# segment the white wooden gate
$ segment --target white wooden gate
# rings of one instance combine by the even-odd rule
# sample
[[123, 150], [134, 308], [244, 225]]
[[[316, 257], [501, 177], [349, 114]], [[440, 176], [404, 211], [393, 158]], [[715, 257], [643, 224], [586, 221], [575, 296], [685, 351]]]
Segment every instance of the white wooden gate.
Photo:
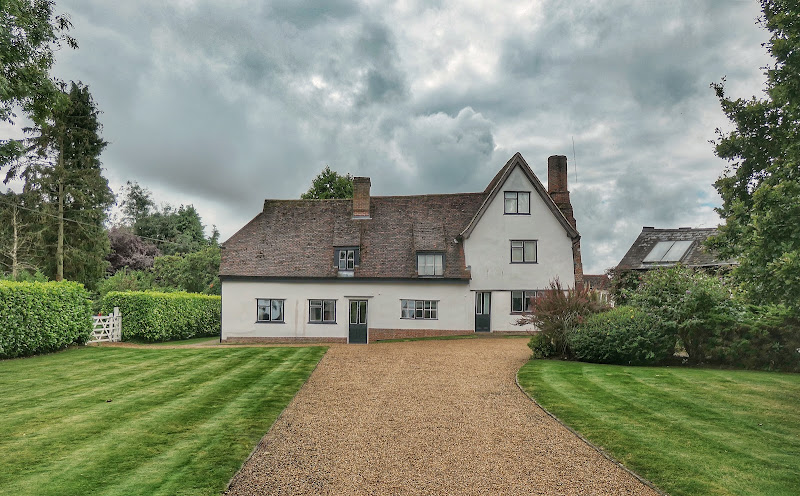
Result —
[[114, 307], [112, 314], [107, 316], [93, 316], [93, 327], [92, 336], [89, 343], [102, 342], [112, 342], [121, 341], [121, 326], [122, 318], [118, 307]]

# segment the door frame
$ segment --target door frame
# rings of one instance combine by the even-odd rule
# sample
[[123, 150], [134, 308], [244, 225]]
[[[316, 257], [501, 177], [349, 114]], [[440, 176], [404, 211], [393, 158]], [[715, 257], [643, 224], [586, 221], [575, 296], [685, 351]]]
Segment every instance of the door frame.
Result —
[[[473, 311], [475, 321], [474, 324], [474, 332], [487, 333], [492, 333], [491, 322], [491, 299], [492, 291], [475, 291], [474, 313]], [[477, 323], [479, 316], [485, 316], [488, 321], [487, 331], [479, 331]], [[483, 299], [487, 297], [489, 299]]]
[[[348, 297], [348, 317], [347, 321], [348, 325], [347, 344], [351, 344], [350, 338], [351, 334], [351, 322], [352, 302], [363, 302], [364, 304], [365, 315], [364, 316], [364, 324], [362, 324], [366, 326], [366, 334], [365, 343], [356, 343], [359, 344], [369, 344], [369, 321], [368, 317], [369, 313], [368, 306], [369, 308], [368, 298], [362, 297]], [[359, 306], [359, 317], [360, 315], [360, 304]], [[362, 325], [357, 323], [354, 325]]]

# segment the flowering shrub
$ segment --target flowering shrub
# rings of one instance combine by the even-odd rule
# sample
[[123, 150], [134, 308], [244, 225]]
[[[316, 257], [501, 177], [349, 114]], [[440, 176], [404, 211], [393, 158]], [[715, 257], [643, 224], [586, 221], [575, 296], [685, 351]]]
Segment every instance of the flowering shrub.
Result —
[[557, 277], [549, 285], [548, 289], [543, 291], [531, 301], [531, 312], [527, 313], [517, 321], [517, 325], [527, 325], [532, 324], [539, 329], [541, 337], [536, 334], [529, 345], [535, 351], [534, 346], [544, 350], [544, 341], [549, 341], [555, 353], [570, 358], [571, 352], [567, 339], [567, 334], [589, 315], [606, 310], [608, 305], [600, 301], [598, 294], [585, 288], [579, 289], [564, 289]]
[[568, 334], [569, 347], [577, 360], [600, 363], [627, 365], [647, 365], [662, 362], [674, 353], [676, 337], [663, 326], [656, 315], [631, 306], [621, 306], [599, 314], [588, 316], [585, 321]]

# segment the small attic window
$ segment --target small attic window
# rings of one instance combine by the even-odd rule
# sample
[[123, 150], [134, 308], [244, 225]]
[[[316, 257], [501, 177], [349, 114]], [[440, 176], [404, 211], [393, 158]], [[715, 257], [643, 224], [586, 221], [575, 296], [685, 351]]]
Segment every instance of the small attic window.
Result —
[[693, 241], [689, 240], [685, 240], [681, 241], [661, 241], [657, 243], [643, 260], [646, 263], [673, 262], [679, 262], [684, 256], [690, 246], [692, 245]]
[[530, 215], [530, 192], [514, 191], [504, 191], [504, 214]]
[[359, 264], [359, 247], [342, 247], [340, 248], [335, 248], [334, 266], [340, 271], [353, 271]]

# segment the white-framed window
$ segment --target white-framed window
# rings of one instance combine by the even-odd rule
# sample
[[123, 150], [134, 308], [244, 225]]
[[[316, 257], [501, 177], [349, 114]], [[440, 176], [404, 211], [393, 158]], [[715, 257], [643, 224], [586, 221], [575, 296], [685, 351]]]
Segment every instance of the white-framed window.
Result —
[[504, 194], [504, 214], [529, 215], [530, 213], [530, 192], [512, 191], [506, 191]]
[[257, 299], [257, 322], [284, 322], [284, 299], [275, 299], [272, 298], [268, 299]]
[[528, 291], [516, 290], [511, 292], [511, 313], [518, 313], [529, 312], [531, 309], [531, 299], [539, 295], [539, 291], [533, 290]]
[[354, 247], [349, 247], [345, 248], [335, 248], [335, 266], [341, 271], [352, 271], [355, 267], [359, 265], [359, 249]]
[[401, 300], [401, 319], [421, 319], [434, 320], [438, 319], [438, 300]]
[[309, 302], [309, 323], [336, 323], [336, 300], [310, 299]]
[[537, 263], [537, 240], [511, 240], [511, 263]]
[[418, 253], [417, 255], [418, 275], [421, 276], [443, 276], [443, 253]]

